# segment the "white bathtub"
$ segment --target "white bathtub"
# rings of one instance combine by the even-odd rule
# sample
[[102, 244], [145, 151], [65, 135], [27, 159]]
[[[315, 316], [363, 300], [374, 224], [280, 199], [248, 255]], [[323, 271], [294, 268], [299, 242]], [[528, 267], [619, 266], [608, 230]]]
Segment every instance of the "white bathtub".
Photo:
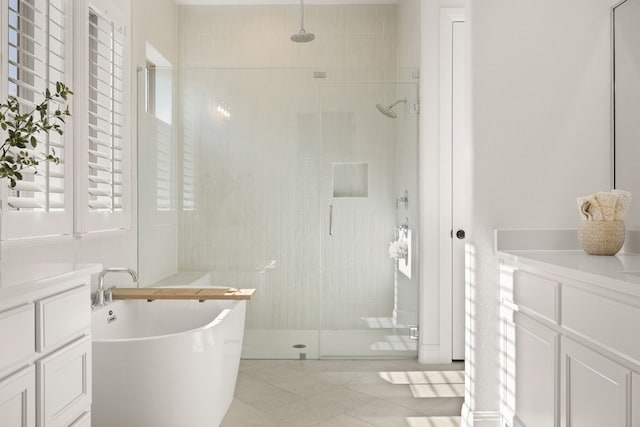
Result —
[[[92, 328], [93, 340], [93, 384], [92, 427], [215, 427], [220, 424], [232, 400], [238, 371], [244, 328], [246, 301], [209, 300], [201, 303], [196, 301], [157, 301], [152, 302], [140, 301], [117, 301], [94, 312]], [[108, 322], [108, 318], [116, 315], [116, 320]]]

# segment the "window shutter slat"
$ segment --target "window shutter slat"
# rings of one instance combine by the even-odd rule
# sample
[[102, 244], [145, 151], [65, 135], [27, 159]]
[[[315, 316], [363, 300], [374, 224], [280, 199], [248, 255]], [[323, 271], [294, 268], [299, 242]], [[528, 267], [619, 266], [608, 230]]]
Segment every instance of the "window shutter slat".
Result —
[[44, 193], [48, 190], [45, 187], [34, 182], [24, 181], [18, 181], [14, 187], [14, 191], [19, 192], [37, 192]]
[[45, 203], [37, 201], [38, 200], [12, 196], [8, 196], [8, 205], [15, 209], [42, 209], [46, 207]]

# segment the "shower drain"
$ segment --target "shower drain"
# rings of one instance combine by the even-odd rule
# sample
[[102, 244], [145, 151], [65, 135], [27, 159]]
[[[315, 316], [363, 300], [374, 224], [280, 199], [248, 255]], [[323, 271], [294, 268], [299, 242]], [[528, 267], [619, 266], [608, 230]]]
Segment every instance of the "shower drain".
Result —
[[[306, 348], [306, 345], [304, 344], [294, 344], [292, 347], [296, 349], [302, 349]], [[302, 352], [300, 353], [299, 354], [299, 360], [306, 360], [306, 353]]]

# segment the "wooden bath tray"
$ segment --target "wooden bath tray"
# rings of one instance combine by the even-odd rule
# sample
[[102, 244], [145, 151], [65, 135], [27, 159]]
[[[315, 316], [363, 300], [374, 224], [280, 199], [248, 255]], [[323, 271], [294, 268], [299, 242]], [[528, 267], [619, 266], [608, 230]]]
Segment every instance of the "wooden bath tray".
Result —
[[154, 300], [202, 300], [213, 299], [236, 300], [250, 300], [256, 289], [215, 288], [113, 288], [113, 299], [131, 299]]

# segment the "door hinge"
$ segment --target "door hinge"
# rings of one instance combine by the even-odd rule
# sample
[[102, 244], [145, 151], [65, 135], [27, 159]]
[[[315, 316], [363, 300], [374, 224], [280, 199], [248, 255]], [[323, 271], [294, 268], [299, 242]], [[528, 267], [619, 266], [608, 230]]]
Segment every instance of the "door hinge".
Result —
[[417, 325], [410, 325], [409, 328], [409, 339], [414, 340], [418, 340], [419, 336], [419, 329]]

